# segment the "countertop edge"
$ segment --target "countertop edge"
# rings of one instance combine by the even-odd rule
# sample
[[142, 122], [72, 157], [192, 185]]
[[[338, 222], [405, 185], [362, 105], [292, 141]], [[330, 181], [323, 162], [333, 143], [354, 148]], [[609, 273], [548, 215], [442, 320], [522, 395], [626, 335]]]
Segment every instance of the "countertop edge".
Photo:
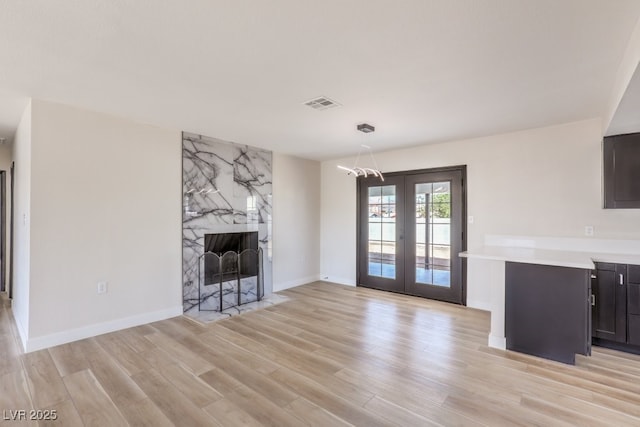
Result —
[[515, 262], [575, 268], [588, 269], [595, 269], [595, 262], [602, 262], [624, 264], [635, 264], [640, 265], [640, 254], [622, 254], [569, 251], [562, 251], [516, 247], [491, 246], [487, 246], [479, 250], [459, 252], [459, 256], [463, 258]]

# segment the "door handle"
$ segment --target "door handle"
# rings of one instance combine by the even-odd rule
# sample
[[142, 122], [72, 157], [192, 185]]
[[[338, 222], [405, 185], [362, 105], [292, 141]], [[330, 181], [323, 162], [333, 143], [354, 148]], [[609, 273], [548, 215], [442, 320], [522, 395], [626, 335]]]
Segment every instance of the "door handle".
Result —
[[623, 285], [624, 283], [624, 279], [623, 274], [619, 274], [619, 285]]
[[594, 306], [596, 305], [596, 296], [593, 294], [591, 294], [591, 305]]

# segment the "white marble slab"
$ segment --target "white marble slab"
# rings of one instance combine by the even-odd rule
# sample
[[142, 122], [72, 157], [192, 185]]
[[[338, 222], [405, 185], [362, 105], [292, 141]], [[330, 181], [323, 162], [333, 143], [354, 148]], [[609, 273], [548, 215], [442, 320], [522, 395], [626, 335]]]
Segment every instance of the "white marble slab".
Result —
[[186, 313], [201, 305], [210, 305], [212, 291], [204, 287], [198, 273], [198, 269], [202, 270], [202, 259], [205, 234], [258, 231], [259, 246], [263, 252], [263, 281], [265, 297], [272, 292], [272, 235], [271, 231], [272, 217], [272, 153], [258, 148], [235, 144], [200, 135], [191, 134], [184, 132], [183, 138], [183, 306]]
[[196, 308], [185, 312], [184, 315], [197, 322], [205, 324], [225, 319], [245, 313], [253, 311], [278, 304], [289, 300], [289, 298], [278, 294], [272, 293], [272, 294], [260, 301], [253, 302], [229, 308], [221, 312], [217, 311], [198, 311]]

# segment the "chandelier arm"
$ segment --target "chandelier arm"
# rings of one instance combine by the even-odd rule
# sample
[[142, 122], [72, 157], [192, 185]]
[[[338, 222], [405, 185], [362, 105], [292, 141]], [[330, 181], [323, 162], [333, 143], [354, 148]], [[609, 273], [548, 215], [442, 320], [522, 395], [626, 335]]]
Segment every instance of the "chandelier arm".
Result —
[[380, 173], [379, 172], [377, 169], [369, 168], [362, 168], [366, 171], [375, 176], [376, 176]]
[[354, 176], [358, 176], [358, 172], [354, 169], [339, 165], [337, 165], [337, 168], [344, 170], [348, 172], [348, 174], [353, 174]]

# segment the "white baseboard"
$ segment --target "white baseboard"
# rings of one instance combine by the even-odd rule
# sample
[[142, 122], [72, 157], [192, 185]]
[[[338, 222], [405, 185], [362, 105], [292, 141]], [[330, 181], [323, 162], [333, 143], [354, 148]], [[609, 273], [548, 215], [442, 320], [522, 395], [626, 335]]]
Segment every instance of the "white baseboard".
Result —
[[500, 349], [502, 350], [506, 350], [506, 337], [501, 337], [495, 336], [490, 334], [488, 340], [488, 346], [494, 348]]
[[483, 300], [467, 299], [467, 307], [491, 312], [491, 306], [490, 302], [484, 301]]
[[183, 307], [180, 305], [171, 308], [137, 315], [82, 327], [39, 337], [23, 339], [23, 344], [25, 352], [31, 352], [70, 342], [140, 325], [175, 317], [183, 314]]
[[277, 292], [302, 285], [314, 282], [320, 280], [320, 275], [310, 276], [281, 283], [273, 283], [273, 292]]
[[355, 287], [356, 285], [355, 281], [350, 279], [339, 278], [334, 276], [330, 276], [322, 275], [321, 276], [320, 280], [331, 283], [334, 283], [349, 286]]
[[18, 318], [15, 314], [15, 311], [12, 311], [16, 326], [22, 343], [23, 349], [26, 349], [28, 339], [26, 331], [24, 327]]

